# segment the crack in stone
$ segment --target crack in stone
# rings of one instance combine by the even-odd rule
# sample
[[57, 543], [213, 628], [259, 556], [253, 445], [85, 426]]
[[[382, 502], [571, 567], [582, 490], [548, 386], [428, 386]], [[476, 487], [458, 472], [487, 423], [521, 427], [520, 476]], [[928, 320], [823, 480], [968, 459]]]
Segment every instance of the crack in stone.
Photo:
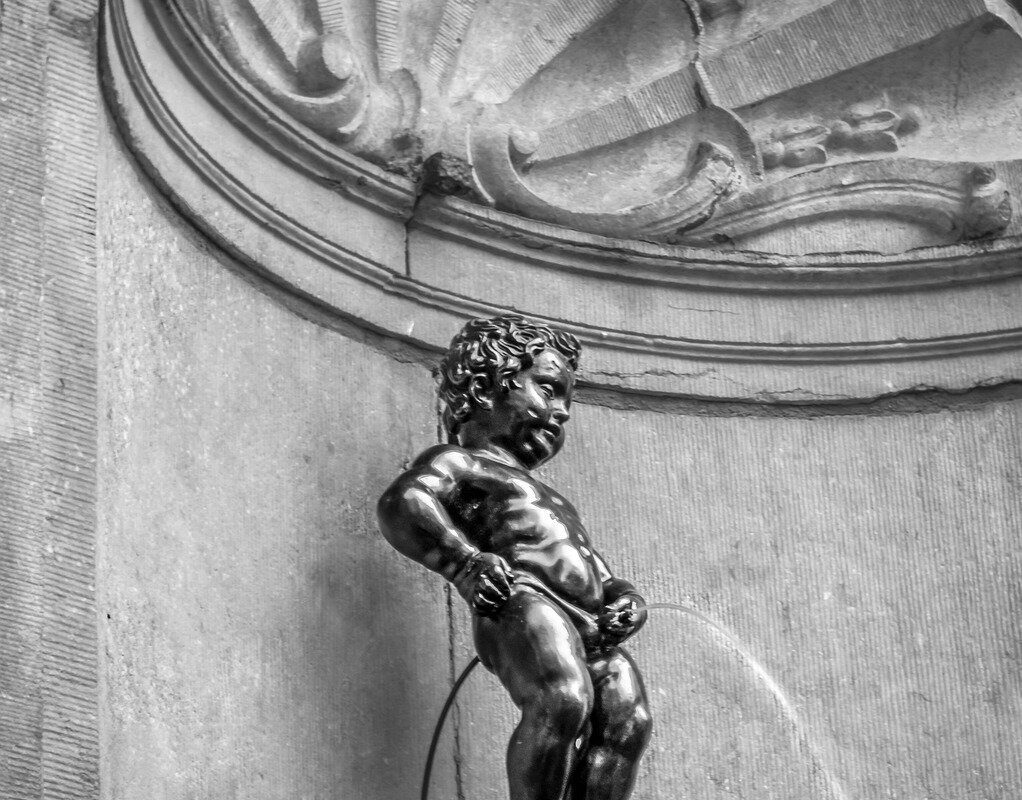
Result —
[[[642, 411], [683, 416], [808, 418], [842, 416], [880, 416], [946, 412], [1022, 400], [1022, 380], [1013, 379], [1002, 381], [979, 381], [967, 387], [955, 388], [920, 385], [867, 398], [809, 393], [802, 389], [758, 392], [743, 398], [711, 398], [693, 395], [660, 395], [614, 387], [580, 385], [576, 392], [576, 402], [627, 411]], [[802, 397], [796, 400], [777, 399], [783, 395], [802, 392]]]
[[742, 316], [739, 312], [732, 311], [721, 309], [706, 309], [700, 308], [679, 306], [668, 303], [667, 306], [673, 310], [679, 311], [699, 313], [710, 314], [721, 314], [735, 316]]
[[648, 377], [700, 378], [717, 372], [717, 368], [709, 368], [702, 370], [691, 372], [681, 372], [660, 368], [655, 368], [637, 372], [629, 372], [601, 371], [593, 373], [607, 378], [630, 379]]

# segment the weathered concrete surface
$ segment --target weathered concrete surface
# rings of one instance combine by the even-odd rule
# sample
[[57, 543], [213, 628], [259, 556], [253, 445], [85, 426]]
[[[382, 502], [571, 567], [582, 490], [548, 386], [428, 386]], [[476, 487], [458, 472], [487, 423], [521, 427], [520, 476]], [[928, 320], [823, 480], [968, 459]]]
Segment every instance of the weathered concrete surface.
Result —
[[97, 104], [92, 53], [96, 3], [90, 0], [43, 3], [13, 0], [0, 4], [0, 332], [0, 796], [7, 800], [91, 800], [98, 796], [97, 696], [93, 580], [95, 418], [94, 161]]
[[[161, 209], [109, 134], [104, 138], [99, 212], [101, 229], [100, 298], [101, 444], [97, 576], [101, 653], [102, 796], [105, 800], [353, 797], [404, 800], [416, 789], [433, 721], [449, 684], [446, 597], [437, 580], [395, 554], [375, 530], [375, 498], [408, 456], [436, 439], [428, 370], [399, 362], [302, 319], [218, 263]], [[447, 745], [434, 796], [453, 796]]]

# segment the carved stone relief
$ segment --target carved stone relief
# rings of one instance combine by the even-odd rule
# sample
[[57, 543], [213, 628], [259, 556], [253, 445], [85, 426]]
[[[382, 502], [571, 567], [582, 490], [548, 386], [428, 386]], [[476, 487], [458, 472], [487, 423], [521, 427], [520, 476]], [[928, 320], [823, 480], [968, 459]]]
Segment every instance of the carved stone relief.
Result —
[[580, 384], [593, 389], [762, 402], [841, 402], [930, 387], [953, 390], [1022, 380], [1022, 225], [1013, 207], [1022, 179], [1022, 143], [1017, 134], [1022, 58], [1016, 10], [1000, 0], [747, 0], [743, 2], [644, 0], [571, 3], [353, 0], [109, 0], [102, 42], [106, 94], [126, 142], [158, 186], [189, 220], [235, 259], [322, 310], [435, 354], [464, 319], [517, 311], [573, 332], [588, 349]]
[[[361, 3], [350, 0], [187, 0], [206, 35], [240, 73], [283, 111], [358, 156], [419, 182], [430, 159], [464, 163], [464, 185], [457, 193], [505, 211], [594, 233], [662, 241], [742, 245], [740, 232], [727, 230], [725, 206], [790, 195], [790, 211], [801, 210], [802, 174], [849, 161], [886, 163], [904, 157], [968, 168], [991, 169], [967, 156], [934, 153], [919, 132], [931, 113], [940, 128], [953, 124], [968, 136], [969, 121], [940, 101], [947, 76], [926, 67], [943, 53], [958, 51], [965, 60], [981, 57], [967, 46], [977, 29], [998, 26], [1015, 38], [1020, 17], [1006, 2], [994, 0], [846, 0], [787, 2], [776, 0], [588, 0], [581, 2], [485, 4], [472, 0]], [[877, 93], [818, 94], [835, 81], [869, 86], [877, 65], [894, 60], [914, 75]], [[1011, 213], [1002, 225], [955, 225], [922, 241], [935, 245], [1005, 232]], [[858, 184], [859, 204], [888, 208], [888, 188]], [[906, 176], [905, 203], [929, 168], [921, 164], [919, 177]], [[845, 174], [837, 170], [820, 179], [838, 188]], [[784, 224], [797, 225], [818, 217], [795, 214]], [[943, 187], [950, 195], [963, 189], [955, 181]], [[930, 195], [924, 190], [917, 201], [925, 207]]]

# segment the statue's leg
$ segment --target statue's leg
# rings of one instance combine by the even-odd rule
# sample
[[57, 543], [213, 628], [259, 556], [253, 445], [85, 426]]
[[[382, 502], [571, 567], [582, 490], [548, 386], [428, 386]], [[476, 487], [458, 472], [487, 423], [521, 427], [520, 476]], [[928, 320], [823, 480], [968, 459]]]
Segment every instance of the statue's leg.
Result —
[[619, 647], [591, 658], [589, 664], [595, 693], [591, 735], [588, 750], [575, 778], [574, 798], [589, 800], [626, 800], [633, 788], [640, 758], [649, 740], [652, 726], [645, 692], [639, 672], [628, 654]]
[[587, 722], [593, 703], [593, 688], [579, 634], [563, 612], [551, 601], [531, 591], [518, 589], [496, 617], [477, 618], [475, 626], [477, 648], [481, 659], [499, 678], [523, 714], [507, 750], [507, 766], [511, 800], [561, 800], [577, 754], [576, 742]]

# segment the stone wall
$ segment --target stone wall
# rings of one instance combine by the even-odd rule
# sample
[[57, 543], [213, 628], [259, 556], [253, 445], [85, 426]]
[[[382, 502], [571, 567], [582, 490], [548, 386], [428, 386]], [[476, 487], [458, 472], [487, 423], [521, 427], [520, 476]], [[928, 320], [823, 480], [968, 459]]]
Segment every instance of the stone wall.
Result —
[[[100, 204], [100, 398], [99, 529], [97, 599], [100, 635], [102, 783], [104, 798], [403, 798], [414, 792], [433, 721], [449, 684], [447, 600], [441, 586], [391, 552], [375, 530], [375, 498], [410, 455], [436, 439], [429, 372], [315, 323], [245, 281], [157, 202], [109, 130], [104, 137]], [[449, 748], [438, 781], [450, 769]]]
[[0, 4], [0, 329], [0, 796], [11, 799], [92, 800], [98, 796], [97, 673], [94, 595], [96, 409], [95, 308], [95, 188], [96, 114], [100, 101], [95, 79], [96, 2], [67, 0], [46, 4], [16, 0]]
[[[363, 796], [397, 799], [416, 792], [429, 734], [453, 675], [471, 658], [465, 614], [456, 600], [451, 628], [444, 582], [403, 560], [375, 532], [374, 499], [407, 460], [436, 438], [431, 378], [420, 356], [317, 315], [316, 309], [252, 281], [181, 224], [156, 198], [108, 131], [102, 147], [100, 294], [101, 443], [98, 607], [100, 611], [104, 798]], [[650, 600], [686, 603], [711, 621], [660, 609], [633, 648], [648, 680], [658, 727], [636, 797], [952, 797], [1012, 798], [1022, 784], [1022, 769], [1012, 744], [1022, 735], [1019, 608], [1022, 567], [1014, 540], [1022, 517], [1019, 402], [1011, 391], [924, 395], [901, 402], [787, 409], [729, 403], [669, 402], [629, 408], [600, 396], [576, 406], [567, 448], [544, 475], [575, 502], [611, 565], [640, 584]], [[433, 796], [504, 797], [503, 750], [514, 717], [493, 676], [473, 674], [442, 746]], [[450, 750], [457, 729], [459, 775]]]

